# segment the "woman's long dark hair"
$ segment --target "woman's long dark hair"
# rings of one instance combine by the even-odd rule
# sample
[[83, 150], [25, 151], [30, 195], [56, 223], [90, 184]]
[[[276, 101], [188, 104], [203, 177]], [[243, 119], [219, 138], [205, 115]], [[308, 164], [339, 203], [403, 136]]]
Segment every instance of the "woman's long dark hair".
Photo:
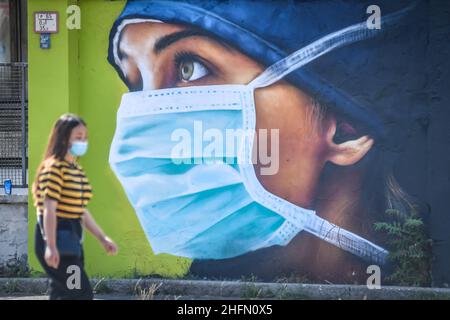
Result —
[[60, 160], [64, 160], [65, 157], [69, 149], [69, 140], [73, 129], [79, 125], [86, 125], [85, 121], [80, 117], [76, 115], [72, 114], [64, 114], [57, 120], [51, 132], [43, 158], [36, 171], [35, 179], [33, 183], [32, 190], [33, 197], [34, 197], [36, 201], [36, 194], [38, 186], [38, 177], [41, 171], [48, 161], [52, 159]]

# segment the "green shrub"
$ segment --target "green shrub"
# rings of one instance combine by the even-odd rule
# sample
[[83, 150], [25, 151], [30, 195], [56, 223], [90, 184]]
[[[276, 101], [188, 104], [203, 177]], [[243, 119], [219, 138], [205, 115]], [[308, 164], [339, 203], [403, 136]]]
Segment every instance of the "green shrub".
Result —
[[413, 208], [409, 214], [404, 213], [397, 210], [386, 210], [388, 221], [375, 223], [375, 230], [383, 234], [385, 238], [386, 246], [389, 251], [388, 259], [392, 268], [391, 273], [384, 279], [390, 284], [405, 286], [418, 286], [425, 287], [431, 285], [431, 245], [432, 243], [427, 234], [426, 228], [416, 208]]

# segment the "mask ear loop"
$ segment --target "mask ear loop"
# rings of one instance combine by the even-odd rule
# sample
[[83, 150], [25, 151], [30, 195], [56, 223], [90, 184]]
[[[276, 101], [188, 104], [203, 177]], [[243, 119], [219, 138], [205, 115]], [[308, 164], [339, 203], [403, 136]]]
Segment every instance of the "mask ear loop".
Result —
[[[252, 90], [259, 88], [269, 86], [278, 81], [288, 74], [327, 53], [335, 49], [360, 41], [365, 40], [380, 34], [387, 26], [395, 23], [399, 20], [404, 17], [406, 13], [416, 6], [417, 1], [404, 9], [386, 16], [381, 19], [382, 25], [382, 29], [368, 29], [366, 21], [358, 23], [332, 33], [319, 39], [304, 47], [272, 65], [247, 85]], [[358, 256], [367, 261], [375, 262], [383, 265], [387, 262], [388, 251], [353, 233], [339, 227], [315, 215], [311, 215], [311, 220], [305, 225], [305, 230], [334, 245], [342, 249]]]
[[386, 27], [395, 23], [405, 16], [405, 14], [416, 6], [417, 1], [409, 6], [397, 12], [393, 13], [381, 18], [381, 29], [369, 29], [366, 21], [355, 24], [327, 35], [294, 52], [285, 58], [275, 63], [269, 67], [256, 78], [246, 85], [253, 89], [269, 86], [278, 81], [287, 75], [312, 61], [329, 52], [336, 49], [353, 43], [371, 38], [382, 33]]

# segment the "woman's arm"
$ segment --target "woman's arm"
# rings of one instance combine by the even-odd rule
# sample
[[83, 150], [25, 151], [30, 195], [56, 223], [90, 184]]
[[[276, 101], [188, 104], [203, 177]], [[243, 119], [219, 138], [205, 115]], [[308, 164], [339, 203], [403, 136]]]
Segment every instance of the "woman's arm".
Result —
[[118, 248], [116, 244], [108, 237], [107, 237], [103, 231], [98, 225], [92, 216], [90, 212], [86, 209], [85, 210], [82, 219], [84, 225], [86, 229], [92, 233], [99, 241], [104, 247], [108, 254], [112, 254], [113, 255], [117, 254], [118, 250]]
[[56, 244], [56, 240], [57, 218], [56, 213], [57, 201], [46, 198], [45, 197], [44, 201], [43, 226], [46, 240], [46, 248], [44, 257], [47, 265], [56, 269], [58, 267], [60, 259], [59, 253]]

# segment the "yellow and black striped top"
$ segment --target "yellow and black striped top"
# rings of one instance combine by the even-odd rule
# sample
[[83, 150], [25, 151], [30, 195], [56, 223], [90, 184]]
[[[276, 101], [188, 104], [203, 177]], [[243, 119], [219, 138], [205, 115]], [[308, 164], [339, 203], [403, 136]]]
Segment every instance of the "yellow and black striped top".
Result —
[[37, 189], [35, 193], [35, 201], [34, 205], [38, 208], [38, 215], [43, 214], [44, 209], [43, 200], [47, 197], [58, 202], [56, 212], [57, 216], [63, 218], [80, 218], [82, 215], [86, 206], [93, 195], [91, 186], [81, 166], [76, 163], [72, 164], [64, 160], [62, 161], [54, 159], [50, 159], [41, 170], [38, 177]]

